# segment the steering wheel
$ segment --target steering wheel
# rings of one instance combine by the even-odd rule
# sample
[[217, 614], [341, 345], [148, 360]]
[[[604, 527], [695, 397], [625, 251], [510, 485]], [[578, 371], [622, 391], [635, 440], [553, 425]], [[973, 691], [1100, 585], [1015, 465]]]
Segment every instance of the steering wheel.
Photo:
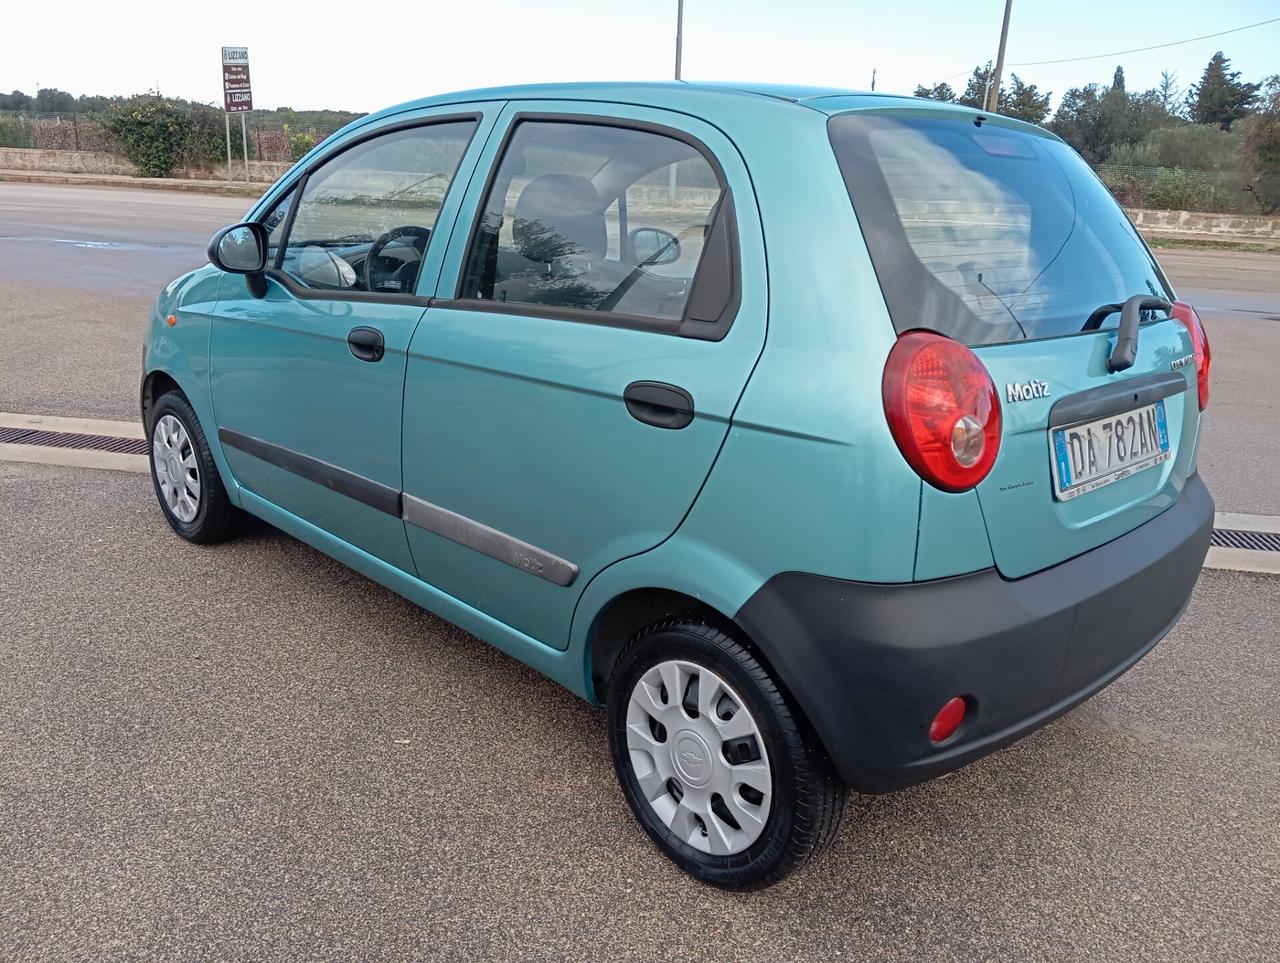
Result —
[[380, 285], [386, 282], [392, 274], [402, 270], [409, 262], [405, 261], [395, 270], [379, 276], [376, 267], [384, 249], [393, 242], [406, 238], [415, 238], [412, 246], [418, 253], [419, 263], [424, 255], [431, 232], [429, 228], [414, 226], [402, 226], [391, 229], [379, 236], [371, 245], [365, 259], [365, 289], [372, 292], [380, 290]]

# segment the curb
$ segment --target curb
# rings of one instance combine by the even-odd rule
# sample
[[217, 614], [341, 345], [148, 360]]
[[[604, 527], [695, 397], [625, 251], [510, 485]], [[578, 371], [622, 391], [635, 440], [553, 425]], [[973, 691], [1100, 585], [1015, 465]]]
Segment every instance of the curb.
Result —
[[122, 175], [97, 175], [55, 172], [19, 171], [0, 171], [0, 182], [7, 182], [157, 190], [227, 196], [260, 197], [270, 185], [266, 184], [227, 184], [222, 182], [179, 179], [141, 178]]

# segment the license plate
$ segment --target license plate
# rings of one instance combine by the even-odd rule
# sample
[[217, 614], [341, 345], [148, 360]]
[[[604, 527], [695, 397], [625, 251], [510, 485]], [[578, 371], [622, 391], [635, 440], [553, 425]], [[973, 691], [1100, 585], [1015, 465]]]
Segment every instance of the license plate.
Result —
[[1151, 405], [1093, 421], [1052, 430], [1052, 443], [1054, 466], [1055, 498], [1068, 500], [1121, 480], [1135, 473], [1165, 462], [1171, 456], [1164, 401], [1160, 400]]

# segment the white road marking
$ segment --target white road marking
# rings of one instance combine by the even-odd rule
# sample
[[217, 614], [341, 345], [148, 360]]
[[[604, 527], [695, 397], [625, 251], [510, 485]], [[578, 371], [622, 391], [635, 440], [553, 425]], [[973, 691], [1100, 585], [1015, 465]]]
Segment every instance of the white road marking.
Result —
[[1207, 569], [1217, 569], [1280, 575], [1280, 552], [1260, 551], [1212, 546], [1209, 550], [1204, 566]]
[[0, 412], [0, 427], [41, 429], [66, 433], [79, 433], [124, 438], [143, 439], [145, 435], [141, 422], [130, 422], [54, 416], [50, 415]]
[[150, 471], [147, 456], [82, 449], [72, 449], [43, 446], [0, 443], [0, 461], [22, 462], [46, 465], [114, 470], [146, 474]]
[[1240, 513], [1221, 512], [1215, 514], [1214, 528], [1222, 529], [1280, 534], [1280, 517], [1276, 516], [1244, 514]]

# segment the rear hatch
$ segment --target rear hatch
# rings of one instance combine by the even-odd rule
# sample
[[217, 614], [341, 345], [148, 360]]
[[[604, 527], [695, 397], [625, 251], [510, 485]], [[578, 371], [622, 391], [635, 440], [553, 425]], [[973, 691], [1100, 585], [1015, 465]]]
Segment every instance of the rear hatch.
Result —
[[1163, 306], [1141, 309], [1136, 360], [1125, 370], [1110, 370], [1121, 311], [1098, 310], [1142, 294], [1152, 305], [1175, 298], [1155, 260], [1110, 194], [1072, 148], [1037, 127], [964, 110], [892, 107], [837, 115], [829, 123], [831, 139], [896, 329], [934, 331], [973, 347], [995, 381], [1003, 412], [1003, 436], [998, 458], [977, 492], [997, 568], [1008, 577], [1021, 577], [1083, 553], [1138, 527], [1173, 504], [1194, 467], [1199, 411], [1190, 333]]

